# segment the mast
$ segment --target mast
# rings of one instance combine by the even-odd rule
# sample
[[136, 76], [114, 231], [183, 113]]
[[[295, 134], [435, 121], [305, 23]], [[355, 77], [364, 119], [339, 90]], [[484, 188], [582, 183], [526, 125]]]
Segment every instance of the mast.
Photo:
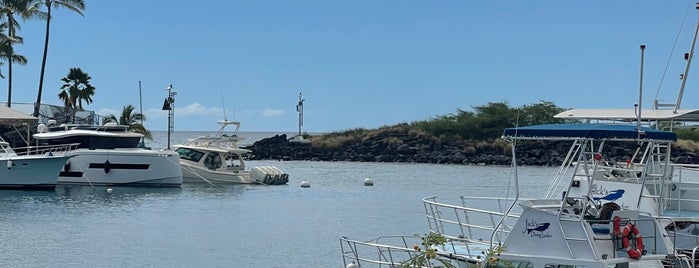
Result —
[[[140, 122], [142, 127], [145, 129], [144, 122], [143, 108], [142, 99], [142, 93], [141, 82], [140, 80], [138, 81], [139, 87], [139, 102], [141, 118]], [[145, 147], [145, 134], [141, 139], [138, 146], [141, 147]]]
[[142, 116], [141, 117], [141, 125], [145, 124], [144, 123], [143, 120], [143, 110], [142, 97], [141, 82], [139, 79], [139, 98], [140, 112]]
[[[684, 90], [685, 88], [689, 70], [693, 56], [698, 32], [699, 34], [699, 19], [698, 19], [691, 47], [689, 53], [685, 53], [685, 58], [687, 61], [684, 72], [682, 75], [682, 81], [676, 104], [673, 113], [677, 113], [677, 111], [680, 107], [683, 95]], [[699, 3], [694, 7], [699, 10]]]

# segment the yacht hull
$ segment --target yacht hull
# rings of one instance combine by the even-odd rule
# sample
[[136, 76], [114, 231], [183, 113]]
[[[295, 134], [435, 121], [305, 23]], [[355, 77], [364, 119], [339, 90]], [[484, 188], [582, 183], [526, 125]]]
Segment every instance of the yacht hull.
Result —
[[43, 157], [25, 157], [21, 156], [10, 159], [4, 159], [0, 160], [0, 188], [53, 188], [57, 183], [59, 172], [69, 158], [65, 156]]
[[182, 174], [184, 182], [189, 183], [222, 183], [245, 184], [253, 183], [252, 182], [249, 171], [243, 170], [231, 170], [227, 171], [211, 170], [201, 167], [200, 165], [187, 163], [186, 161], [181, 161], [182, 170]]
[[181, 185], [183, 180], [178, 154], [172, 151], [155, 151], [138, 148], [126, 148], [122, 149], [79, 149], [66, 153], [72, 157], [63, 168], [58, 179], [58, 184], [104, 186], [171, 186], [176, 187]]

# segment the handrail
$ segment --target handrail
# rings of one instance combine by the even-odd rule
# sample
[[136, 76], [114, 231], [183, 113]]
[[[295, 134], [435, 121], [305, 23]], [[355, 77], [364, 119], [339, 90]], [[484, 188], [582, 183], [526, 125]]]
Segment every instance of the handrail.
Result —
[[22, 147], [12, 148], [18, 156], [27, 156], [59, 153], [65, 153], [65, 152], [77, 149], [81, 143], [68, 143], [70, 144], [50, 145], [43, 145]]

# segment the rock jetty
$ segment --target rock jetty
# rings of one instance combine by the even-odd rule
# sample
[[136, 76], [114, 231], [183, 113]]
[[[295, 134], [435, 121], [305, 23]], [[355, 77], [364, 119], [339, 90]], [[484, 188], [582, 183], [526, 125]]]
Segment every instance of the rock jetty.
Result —
[[[337, 148], [331, 149], [313, 145], [313, 136], [310, 143], [291, 143], [286, 135], [278, 135], [260, 140], [245, 148], [253, 152], [247, 156], [248, 160], [270, 160], [341, 161], [382, 162], [481, 165], [511, 165], [511, 146], [502, 140], [489, 141], [470, 141], [462, 140], [442, 141], [433, 137], [419, 137], [407, 135], [379, 135], [364, 139], [360, 142], [348, 144]], [[545, 166], [556, 166], [560, 165], [569, 149], [571, 142], [522, 142], [517, 145], [517, 152], [518, 164], [522, 165]], [[608, 153], [604, 157], [606, 161], [615, 162], [625, 161], [634, 154], [635, 149], [607, 142], [606, 148]], [[672, 161], [676, 163], [691, 164], [699, 164], [699, 153], [686, 151], [679, 147], [673, 147], [672, 156]]]

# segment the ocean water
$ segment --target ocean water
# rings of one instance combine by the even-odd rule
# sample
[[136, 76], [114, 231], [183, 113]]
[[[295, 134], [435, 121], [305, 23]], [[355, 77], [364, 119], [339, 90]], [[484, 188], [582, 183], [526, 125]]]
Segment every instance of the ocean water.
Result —
[[[339, 239], [343, 236], [364, 241], [382, 235], [426, 233], [427, 224], [421, 199], [433, 195], [453, 199], [463, 196], [512, 196], [512, 173], [510, 167], [384, 163], [288, 161], [249, 161], [248, 166], [273, 165], [290, 174], [290, 184], [280, 186], [186, 184], [179, 188], [145, 188], [115, 187], [110, 194], [103, 188], [59, 186], [55, 191], [0, 191], [0, 258], [0, 267], [343, 267]], [[518, 173], [524, 196], [540, 196], [546, 189], [556, 168], [520, 167]], [[174, 133], [173, 138], [184, 140], [194, 133]], [[366, 177], [374, 178], [375, 186], [362, 186]], [[309, 188], [299, 187], [303, 179], [311, 183]], [[157, 137], [153, 144], [167, 144]]]

